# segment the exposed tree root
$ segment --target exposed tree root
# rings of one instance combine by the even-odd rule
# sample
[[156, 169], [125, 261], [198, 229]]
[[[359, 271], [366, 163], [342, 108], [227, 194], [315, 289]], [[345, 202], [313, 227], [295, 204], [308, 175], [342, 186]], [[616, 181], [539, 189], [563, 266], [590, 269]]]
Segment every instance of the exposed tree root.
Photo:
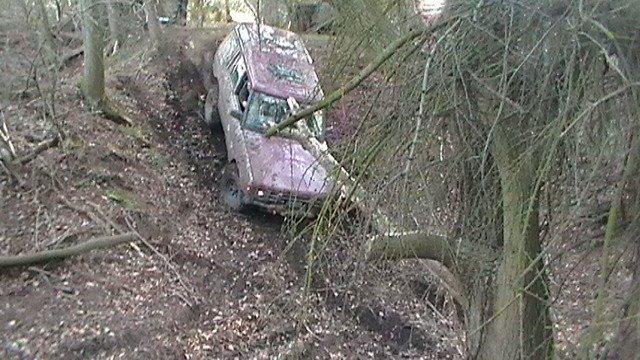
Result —
[[58, 69], [60, 69], [67, 65], [67, 63], [80, 56], [84, 54], [84, 49], [85, 48], [81, 47], [80, 48], [72, 50], [64, 54], [59, 58], [58, 65]]
[[97, 109], [102, 116], [111, 121], [119, 125], [132, 126], [134, 122], [130, 118], [125, 115], [121, 114], [121, 112], [116, 109], [108, 100], [104, 99], [97, 105]]
[[135, 233], [130, 232], [128, 233], [111, 236], [98, 237], [79, 244], [64, 248], [44, 251], [30, 254], [24, 254], [12, 256], [0, 256], [0, 268], [31, 265], [47, 261], [61, 259], [86, 253], [93, 250], [110, 247], [126, 242], [138, 241], [138, 238]]

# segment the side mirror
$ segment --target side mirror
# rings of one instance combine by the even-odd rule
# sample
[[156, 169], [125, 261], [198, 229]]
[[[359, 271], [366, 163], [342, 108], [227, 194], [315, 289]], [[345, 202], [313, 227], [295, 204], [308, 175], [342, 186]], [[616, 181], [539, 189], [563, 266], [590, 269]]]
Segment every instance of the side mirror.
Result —
[[229, 115], [238, 120], [241, 120], [243, 115], [244, 114], [240, 111], [236, 109], [233, 109], [229, 111]]

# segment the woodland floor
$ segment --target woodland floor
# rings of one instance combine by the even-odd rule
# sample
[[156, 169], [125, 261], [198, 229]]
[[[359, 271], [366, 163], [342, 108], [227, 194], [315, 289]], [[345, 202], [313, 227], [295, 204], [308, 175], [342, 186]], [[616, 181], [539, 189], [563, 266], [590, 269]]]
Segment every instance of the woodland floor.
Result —
[[[160, 53], [146, 52], [120, 54], [109, 71], [109, 96], [124, 106], [135, 123], [133, 127], [121, 127], [86, 111], [76, 91], [80, 60], [64, 71], [56, 105], [63, 113], [69, 139], [62, 148], [52, 149], [27, 166], [13, 169], [26, 182], [26, 189], [18, 189], [3, 178], [0, 187], [1, 204], [0, 253], [13, 254], [78, 242], [95, 235], [135, 229], [162, 254], [162, 258], [141, 244], [98, 251], [55, 264], [3, 272], [0, 278], [0, 357], [21, 358], [98, 359], [121, 358], [133, 359], [276, 358], [388, 358], [399, 357], [454, 358], [453, 347], [440, 340], [429, 306], [421, 299], [428, 287], [416, 278], [411, 283], [416, 294], [407, 298], [406, 291], [374, 281], [353, 291], [329, 286], [304, 297], [304, 244], [300, 241], [291, 245], [282, 218], [258, 212], [246, 216], [228, 211], [219, 201], [217, 185], [225, 156], [224, 138], [208, 130], [201, 119], [201, 97], [206, 93], [198, 68], [202, 50], [215, 49], [217, 36], [207, 32], [174, 29]], [[42, 133], [47, 126], [39, 120], [18, 125], [10, 119], [35, 117], [44, 105], [36, 98], [25, 99], [4, 108], [17, 148], [31, 147], [23, 134]]]
[[[199, 71], [201, 52], [213, 50], [225, 28], [212, 31], [177, 29], [166, 30], [167, 42], [160, 52], [149, 51], [146, 42], [112, 57], [108, 74], [108, 93], [135, 122], [131, 127], [122, 127], [86, 110], [77, 92], [81, 63], [78, 59], [59, 74], [56, 108], [68, 137], [62, 147], [51, 149], [27, 165], [12, 169], [26, 184], [21, 190], [4, 175], [0, 176], [0, 254], [14, 254], [76, 243], [92, 236], [136, 229], [161, 255], [155, 253], [141, 243], [97, 251], [57, 263], [0, 272], [0, 359], [144, 359], [283, 358], [356, 359], [374, 358], [451, 359], [460, 357], [455, 325], [429, 288], [428, 269], [419, 261], [362, 269], [357, 277], [352, 267], [330, 270], [331, 276], [316, 275], [324, 285], [305, 293], [305, 245], [302, 241], [292, 242], [282, 218], [258, 212], [246, 216], [230, 212], [219, 201], [218, 182], [225, 155], [224, 139], [205, 127], [200, 115], [202, 97], [206, 93]], [[563, 285], [556, 285], [559, 340], [568, 353], [588, 318], [588, 302], [594, 285], [580, 276], [595, 271], [591, 255], [579, 247], [557, 250], [564, 260], [554, 264]], [[28, 149], [47, 136], [50, 126], [41, 116], [46, 105], [33, 89], [19, 84], [11, 88], [22, 92], [1, 105], [17, 149]], [[328, 139], [335, 141], [352, 130], [339, 106], [329, 118], [335, 125]], [[323, 59], [321, 39], [308, 41], [314, 58]], [[25, 59], [2, 63], [4, 72], [24, 68]], [[338, 245], [334, 256], [349, 260]], [[12, 45], [5, 45], [0, 56], [9, 56]]]

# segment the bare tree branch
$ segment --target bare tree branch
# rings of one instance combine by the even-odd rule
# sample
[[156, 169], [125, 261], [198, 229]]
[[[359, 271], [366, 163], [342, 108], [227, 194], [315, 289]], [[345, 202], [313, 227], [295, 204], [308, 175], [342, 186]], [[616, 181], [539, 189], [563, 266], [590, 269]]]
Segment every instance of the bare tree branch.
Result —
[[15, 149], [11, 141], [9, 133], [5, 121], [4, 112], [0, 111], [0, 115], [2, 123], [0, 127], [0, 140], [2, 141], [2, 145], [5, 147], [9, 154], [9, 161], [16, 157]]
[[[422, 30], [415, 30], [406, 34], [392, 43], [370, 63], [353, 78], [343, 86], [329, 94], [324, 99], [309, 107], [287, 118], [278, 124], [270, 128], [265, 132], [266, 136], [272, 136], [285, 128], [292, 125], [301, 119], [329, 106], [343, 97], [358, 86], [376, 70], [388, 60], [391, 56], [408, 42], [429, 31]], [[428, 30], [433, 31], [443, 26], [446, 22], [441, 22]]]
[[401, 233], [389, 233], [381, 235], [377, 235], [370, 238], [365, 245], [365, 256], [368, 261], [380, 260], [384, 259], [388, 260], [415, 259], [426, 259], [438, 261], [451, 270], [455, 268], [456, 260], [453, 247], [445, 236], [437, 234], [431, 234], [420, 232], [405, 232]]
[[126, 242], [130, 242], [138, 240], [136, 234], [131, 232], [123, 234], [111, 236], [98, 237], [76, 245], [61, 249], [48, 250], [30, 254], [24, 254], [12, 256], [0, 256], [0, 268], [30, 265], [47, 261], [61, 259], [86, 253], [90, 251], [114, 246]]

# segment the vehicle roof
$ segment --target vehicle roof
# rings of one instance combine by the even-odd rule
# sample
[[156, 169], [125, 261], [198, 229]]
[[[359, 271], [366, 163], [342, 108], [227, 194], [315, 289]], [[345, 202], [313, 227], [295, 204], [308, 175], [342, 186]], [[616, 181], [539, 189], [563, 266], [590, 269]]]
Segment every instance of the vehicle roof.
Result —
[[250, 23], [242, 23], [237, 25], [235, 29], [242, 51], [247, 69], [248, 75], [254, 90], [278, 97], [283, 98], [293, 97], [300, 102], [308, 103], [320, 100], [323, 96], [311, 58], [300, 37], [292, 32], [267, 26]]

